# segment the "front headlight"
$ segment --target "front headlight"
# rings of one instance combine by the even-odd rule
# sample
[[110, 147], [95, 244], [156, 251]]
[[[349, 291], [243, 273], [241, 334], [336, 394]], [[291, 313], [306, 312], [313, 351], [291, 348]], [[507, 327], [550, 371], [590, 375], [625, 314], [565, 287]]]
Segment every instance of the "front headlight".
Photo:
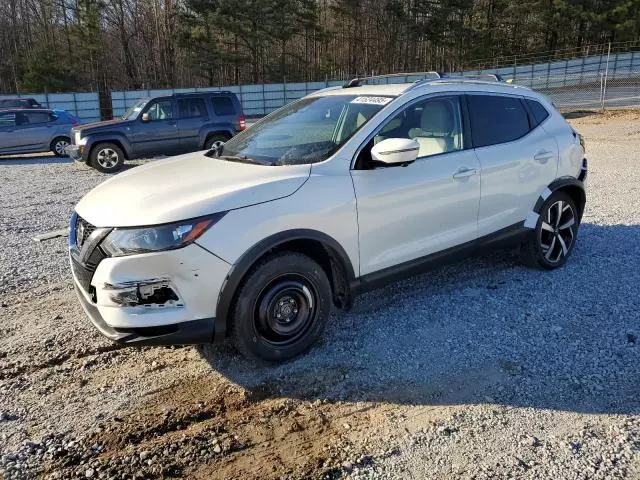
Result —
[[174, 223], [155, 226], [135, 228], [115, 228], [101, 243], [102, 248], [109, 256], [113, 257], [175, 249], [183, 247], [193, 242], [225, 215], [226, 211], [213, 215]]

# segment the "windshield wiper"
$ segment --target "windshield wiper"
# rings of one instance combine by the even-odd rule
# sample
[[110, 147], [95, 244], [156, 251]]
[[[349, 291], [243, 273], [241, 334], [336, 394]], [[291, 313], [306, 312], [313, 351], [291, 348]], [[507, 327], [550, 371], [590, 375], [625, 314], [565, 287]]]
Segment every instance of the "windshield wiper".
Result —
[[218, 158], [224, 160], [233, 162], [253, 164], [269, 166], [273, 164], [267, 161], [263, 161], [247, 157], [248, 156], [238, 155], [235, 156], [231, 155], [223, 155], [213, 158]]

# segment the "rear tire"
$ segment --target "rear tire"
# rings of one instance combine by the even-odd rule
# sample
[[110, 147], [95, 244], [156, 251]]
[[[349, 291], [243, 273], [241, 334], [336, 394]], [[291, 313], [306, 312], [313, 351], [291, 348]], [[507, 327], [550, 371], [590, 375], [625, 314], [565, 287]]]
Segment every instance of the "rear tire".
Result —
[[50, 149], [55, 156], [60, 157], [64, 157], [68, 156], [65, 150], [70, 143], [70, 137], [61, 136], [53, 139], [50, 145]]
[[229, 136], [222, 134], [214, 134], [207, 137], [204, 145], [206, 150], [215, 150], [219, 154], [223, 145], [229, 140]]
[[305, 255], [289, 252], [285, 252], [268, 257], [258, 263], [250, 272], [237, 291], [230, 313], [230, 337], [235, 347], [246, 356], [266, 362], [282, 362], [306, 352], [322, 336], [331, 308], [331, 288], [325, 270], [313, 260]]
[[104, 173], [114, 173], [122, 169], [125, 160], [123, 150], [117, 145], [110, 142], [104, 142], [96, 145], [92, 148], [89, 159], [90, 165], [96, 169]]
[[535, 229], [526, 242], [522, 244], [520, 255], [522, 262], [526, 265], [534, 268], [553, 269], [560, 267], [565, 264], [572, 252], [577, 239], [580, 219], [575, 203], [571, 197], [563, 192], [555, 192], [543, 204]]

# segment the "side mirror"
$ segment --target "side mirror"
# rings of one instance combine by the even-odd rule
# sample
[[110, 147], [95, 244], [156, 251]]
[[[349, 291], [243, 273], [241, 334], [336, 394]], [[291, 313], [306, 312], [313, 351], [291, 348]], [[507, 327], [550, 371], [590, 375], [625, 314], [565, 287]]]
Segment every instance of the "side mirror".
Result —
[[405, 166], [415, 161], [418, 155], [420, 146], [417, 140], [405, 138], [390, 138], [382, 141], [374, 145], [371, 150], [371, 156], [374, 161], [383, 163], [392, 166]]
[[149, 113], [143, 113], [141, 119], [144, 122], [148, 122], [150, 120]]

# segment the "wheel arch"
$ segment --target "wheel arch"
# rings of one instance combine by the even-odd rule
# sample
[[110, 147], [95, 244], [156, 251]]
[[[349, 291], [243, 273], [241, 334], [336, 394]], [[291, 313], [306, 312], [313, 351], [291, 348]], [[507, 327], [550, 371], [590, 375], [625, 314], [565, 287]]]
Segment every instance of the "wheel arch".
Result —
[[123, 152], [126, 160], [131, 159], [131, 146], [127, 140], [118, 136], [101, 136], [91, 140], [88, 146], [87, 162], [89, 161], [91, 154], [96, 146], [102, 143], [112, 143], [118, 146]]
[[262, 240], [247, 250], [233, 266], [224, 283], [217, 301], [214, 341], [222, 340], [226, 335], [228, 328], [228, 314], [236, 298], [236, 293], [242, 282], [256, 263], [266, 256], [278, 252], [291, 251], [307, 255], [319, 264], [326, 273], [331, 285], [334, 304], [339, 308], [349, 309], [352, 301], [351, 286], [355, 279], [355, 274], [351, 260], [342, 246], [336, 240], [325, 233], [309, 229], [294, 229], [275, 234]]
[[[539, 197], [532, 212], [538, 215], [542, 207], [547, 198], [557, 191], [562, 191], [568, 194], [575, 203], [578, 210], [579, 218], [581, 221], [586, 203], [586, 194], [583, 182], [582, 182], [574, 177], [562, 177], [557, 179], [546, 188]], [[526, 221], [524, 226], [527, 226]]]
[[230, 139], [235, 135], [229, 129], [223, 128], [213, 130], [208, 130], [204, 131], [202, 137], [201, 146], [204, 147], [209, 139], [211, 137], [215, 135], [223, 135], [229, 137], [226, 139]]

